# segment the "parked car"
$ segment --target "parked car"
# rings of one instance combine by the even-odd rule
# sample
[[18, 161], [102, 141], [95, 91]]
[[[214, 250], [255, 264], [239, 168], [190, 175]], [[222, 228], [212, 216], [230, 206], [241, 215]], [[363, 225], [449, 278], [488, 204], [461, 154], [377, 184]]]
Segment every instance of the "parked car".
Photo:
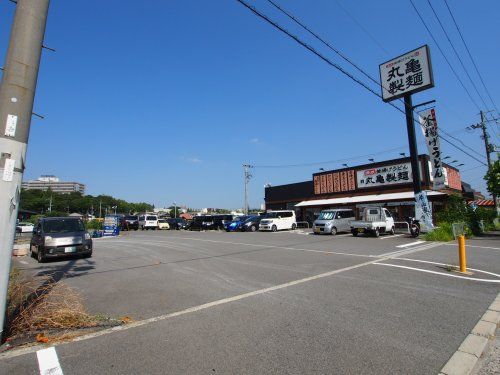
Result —
[[148, 229], [156, 230], [158, 226], [158, 218], [156, 215], [150, 214], [139, 215], [139, 227], [143, 230], [150, 230]]
[[32, 233], [34, 228], [34, 226], [32, 223], [26, 222], [19, 222], [16, 226], [16, 233]]
[[350, 226], [351, 221], [355, 220], [355, 212], [351, 209], [332, 209], [328, 210], [323, 210], [313, 224], [313, 234], [329, 234], [334, 235], [338, 232], [349, 232], [351, 227]]
[[236, 216], [233, 221], [225, 222], [224, 227], [227, 232], [234, 231], [240, 231], [243, 226], [244, 222], [250, 217], [248, 216]]
[[38, 262], [43, 263], [47, 258], [71, 255], [81, 255], [86, 258], [91, 257], [93, 246], [91, 236], [86, 230], [83, 222], [80, 218], [66, 217], [49, 217], [40, 219], [35, 226], [30, 244], [30, 248], [31, 256], [37, 258]]
[[213, 215], [213, 219], [214, 225], [213, 223], [214, 228], [212, 229], [224, 230], [226, 225], [227, 224], [231, 222], [237, 217], [239, 216], [235, 215], [227, 214], [223, 214], [221, 215]]
[[122, 224], [122, 230], [138, 230], [139, 228], [139, 217], [135, 215], [126, 215], [128, 216], [124, 216]]
[[188, 225], [188, 223], [185, 219], [181, 218], [171, 218], [167, 219], [168, 224], [169, 223], [171, 231], [172, 230], [174, 230], [187, 229]]
[[240, 229], [242, 230], [240, 231], [247, 231], [254, 232], [260, 229], [259, 228], [259, 227], [261, 220], [265, 217], [262, 215], [258, 216], [252, 216], [248, 217], [242, 225]]
[[192, 221], [190, 225], [189, 230], [203, 230], [216, 229], [215, 227], [214, 220], [213, 216], [207, 215], [203, 215], [201, 216], [195, 216]]
[[350, 225], [353, 236], [356, 236], [360, 233], [368, 233], [372, 234], [376, 237], [383, 233], [388, 233], [392, 235], [395, 233], [395, 225], [394, 220], [389, 210], [380, 206], [374, 206], [372, 207], [366, 207], [363, 212], [362, 220], [357, 220], [351, 221]]
[[279, 211], [268, 211], [260, 222], [259, 227], [259, 231], [271, 231], [275, 232], [279, 230], [293, 230], [297, 228], [295, 212], [291, 210], [281, 210]]
[[158, 219], [158, 229], [161, 230], [166, 229], [166, 230], [170, 229], [170, 226], [167, 220], [168, 219]]

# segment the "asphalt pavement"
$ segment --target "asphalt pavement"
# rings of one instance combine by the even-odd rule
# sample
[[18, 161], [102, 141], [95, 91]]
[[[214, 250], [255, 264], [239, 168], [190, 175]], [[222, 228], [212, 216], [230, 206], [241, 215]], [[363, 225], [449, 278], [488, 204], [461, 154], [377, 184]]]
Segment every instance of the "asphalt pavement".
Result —
[[[55, 346], [64, 374], [182, 373], [263, 374], [385, 374], [389, 373], [422, 374], [437, 373], [454, 353], [500, 291], [500, 243], [495, 236], [467, 241], [468, 266], [476, 271], [467, 278], [448, 270], [446, 265], [458, 263], [456, 244], [429, 243], [404, 236], [358, 237], [342, 234], [334, 237], [312, 235], [307, 229], [289, 232], [267, 233], [231, 233], [221, 232], [147, 231], [129, 232], [119, 237], [94, 240], [94, 256], [89, 259], [68, 259], [39, 264], [27, 257], [16, 259], [14, 263], [26, 273], [40, 276], [53, 273], [81, 292], [90, 312], [114, 317], [129, 316], [136, 322], [118, 329], [106, 330], [78, 341]], [[36, 349], [0, 354], [0, 374], [19, 374], [38, 373]]]

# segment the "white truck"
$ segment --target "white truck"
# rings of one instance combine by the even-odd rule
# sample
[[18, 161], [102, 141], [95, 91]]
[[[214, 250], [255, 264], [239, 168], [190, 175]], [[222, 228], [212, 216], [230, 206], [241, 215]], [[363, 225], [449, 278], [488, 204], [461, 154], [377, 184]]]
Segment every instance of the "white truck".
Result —
[[362, 216], [362, 220], [355, 220], [350, 222], [351, 232], [355, 237], [360, 233], [368, 233], [378, 237], [383, 233], [388, 233], [392, 235], [395, 233], [395, 225], [394, 220], [390, 212], [386, 208], [379, 206], [375, 206], [371, 207], [366, 207], [363, 212]]

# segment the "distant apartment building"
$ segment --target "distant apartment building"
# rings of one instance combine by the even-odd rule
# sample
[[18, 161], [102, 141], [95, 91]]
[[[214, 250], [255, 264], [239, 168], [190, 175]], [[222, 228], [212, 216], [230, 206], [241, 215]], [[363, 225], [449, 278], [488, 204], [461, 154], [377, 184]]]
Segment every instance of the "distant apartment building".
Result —
[[22, 183], [22, 188], [28, 190], [32, 189], [37, 190], [47, 190], [50, 188], [53, 192], [62, 193], [67, 193], [78, 192], [84, 195], [85, 193], [85, 185], [81, 183], [77, 182], [66, 182], [62, 181], [57, 177], [53, 175], [43, 175], [36, 180], [32, 180]]

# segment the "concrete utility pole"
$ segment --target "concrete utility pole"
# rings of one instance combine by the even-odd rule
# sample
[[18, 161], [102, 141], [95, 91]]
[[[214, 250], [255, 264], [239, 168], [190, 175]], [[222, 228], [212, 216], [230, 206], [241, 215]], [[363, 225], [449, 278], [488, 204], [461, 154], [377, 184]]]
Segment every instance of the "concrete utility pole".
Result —
[[49, 0], [17, 0], [16, 8], [0, 89], [0, 243], [0, 335], [3, 334], [7, 292], [16, 222], [19, 204], [21, 185], [25, 164], [25, 160], [38, 73], [49, 5]]
[[248, 183], [252, 176], [249, 171], [249, 168], [252, 168], [252, 166], [247, 164], [243, 164], [244, 172], [244, 213], [248, 215], [249, 210], [248, 203]]
[[[482, 137], [481, 137], [484, 141], [486, 156], [489, 169], [491, 166], [491, 160], [490, 153], [493, 152], [494, 148], [489, 142], [489, 136], [487, 132], [485, 114], [483, 111], [480, 111], [481, 122], [478, 124], [470, 126], [473, 130], [474, 129], [480, 128], [482, 131]], [[492, 197], [493, 197], [494, 204], [498, 211], [497, 201], [497, 197], [493, 193]]]

